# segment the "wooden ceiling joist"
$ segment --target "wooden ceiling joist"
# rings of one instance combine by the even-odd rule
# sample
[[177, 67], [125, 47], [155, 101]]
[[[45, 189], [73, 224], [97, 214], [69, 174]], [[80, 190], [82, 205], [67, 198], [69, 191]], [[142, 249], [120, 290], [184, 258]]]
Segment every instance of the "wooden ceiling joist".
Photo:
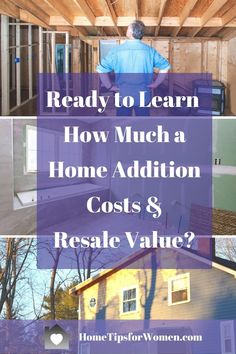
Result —
[[224, 27], [234, 19], [236, 18], [236, 5], [234, 5], [222, 18], [222, 25], [218, 28], [214, 30], [211, 31], [210, 35], [214, 35], [224, 28]]
[[140, 12], [139, 10], [140, 6], [139, 0], [133, 0], [136, 2], [134, 3], [135, 9], [135, 17], [138, 21], [140, 16], [140, 15], [139, 11]]
[[[168, 38], [168, 40], [174, 42], [193, 43], [199, 43], [199, 41], [203, 41], [201, 42], [208, 41], [221, 41], [221, 38], [219, 37], [196, 37], [192, 38], [188, 37], [181, 37], [175, 38], [163, 36], [159, 36], [158, 39], [158, 40], [166, 42]], [[87, 39], [91, 40], [89, 41], [104, 40], [109, 39], [113, 40], [117, 39], [117, 36], [111, 36], [107, 37], [100, 35], [96, 36], [88, 36]], [[149, 41], [155, 40], [153, 36], [145, 36], [145, 40]], [[126, 40], [128, 38], [125, 36], [123, 36], [118, 39], [122, 40]]]
[[[100, 16], [96, 17], [95, 26], [98, 27], [112, 27], [114, 22], [110, 16]], [[161, 27], [177, 27], [179, 24], [179, 17], [163, 17], [161, 23]], [[185, 21], [182, 27], [193, 27], [199, 28], [201, 25], [201, 19], [196, 17], [188, 17]], [[79, 16], [75, 16], [73, 20], [73, 26], [82, 26], [91, 27], [90, 23], [86, 17]], [[64, 26], [69, 23], [61, 16], [51, 16], [50, 21], [50, 26], [60, 26], [60, 25]], [[116, 19], [118, 27], [127, 27], [136, 17], [117, 17]], [[155, 27], [158, 22], [158, 17], [141, 17], [138, 19], [142, 20], [147, 27]], [[214, 17], [207, 22], [206, 27], [222, 27], [222, 19]], [[224, 26], [226, 27], [236, 27], [236, 21], [232, 21]]]
[[232, 38], [236, 37], [236, 29], [229, 29], [229, 31], [224, 35], [223, 35], [222, 39], [227, 40], [234, 39]]
[[43, 0], [51, 6], [55, 7], [62, 17], [63, 17], [67, 24], [68, 25], [74, 28], [74, 29], [73, 33], [77, 33], [77, 36], [84, 40], [86, 39], [85, 35], [77, 28], [75, 28], [74, 23], [74, 18], [73, 14], [69, 13], [67, 8], [61, 0], [60, 1], [54, 0]]
[[8, 0], [1, 0], [0, 3], [0, 14], [6, 15], [14, 18], [19, 19], [20, 15], [19, 7], [12, 3]]
[[222, 18], [222, 25], [223, 27], [235, 18], [236, 18], [236, 3]]
[[185, 5], [182, 11], [181, 12], [179, 19], [179, 26], [175, 28], [176, 29], [172, 32], [172, 36], [177, 36], [179, 33], [184, 23], [190, 15], [191, 12], [195, 6], [197, 4], [198, 0], [188, 0]]
[[143, 1], [137, 0], [41, 0], [0, 0], [0, 13], [20, 20], [47, 28], [63, 28], [69, 32], [73, 36], [78, 36], [85, 41], [92, 36], [99, 38], [100, 35], [106, 34], [108, 39], [116, 36], [123, 37], [125, 33], [124, 28], [136, 19], [143, 21], [147, 28], [145, 37], [150, 36], [159, 36], [160, 33], [168, 36], [180, 38], [182, 36], [193, 38], [196, 36], [204, 38], [212, 36], [220, 38], [234, 32], [236, 25], [236, 0], [157, 0], [145, 0], [145, 6]]
[[56, 26], [56, 30], [59, 31], [65, 32], [69, 32], [72, 37], [74, 37], [81, 36], [81, 35], [85, 37], [87, 36], [87, 32], [83, 29], [79, 29], [75, 27], [63, 26]]
[[157, 23], [155, 30], [155, 36], [158, 36], [162, 20], [165, 9], [166, 3], [167, 5], [167, 0], [161, 0], [160, 5], [159, 12], [158, 16]]
[[117, 16], [114, 9], [112, 4], [111, 1], [112, 0], [104, 0], [106, 8], [107, 11], [109, 15], [112, 20], [112, 23], [115, 28], [117, 33], [118, 33], [119, 36], [122, 36], [122, 32], [118, 26], [117, 23]]
[[96, 24], [95, 23], [95, 20], [96, 18], [91, 9], [87, 3], [87, 1], [83, 0], [73, 0], [73, 2], [79, 6], [91, 24], [92, 25]]
[[39, 26], [47, 29], [51, 29], [51, 27], [44, 22], [42, 21], [37, 17], [33, 15], [29, 12], [25, 10], [20, 9], [20, 14], [19, 19], [24, 22]]
[[196, 36], [198, 33], [211, 18], [225, 5], [228, 0], [213, 0], [213, 1], [204, 14], [201, 18], [201, 24], [200, 28], [194, 31], [192, 35], [192, 37]]
[[43, 1], [49, 5], [55, 8], [60, 15], [64, 18], [68, 25], [73, 26], [74, 18], [73, 14], [71, 14], [68, 10], [68, 9], [64, 4], [63, 2], [55, 0], [40, 0]]
[[[7, 0], [17, 6], [22, 10], [27, 12], [22, 12], [23, 15], [21, 16], [25, 17], [24, 14], [29, 16], [28, 17], [30, 18], [32, 14], [32, 21], [36, 21], [34, 20], [37, 19], [40, 21], [41, 25], [46, 25], [46, 27], [49, 27], [50, 17], [49, 15], [45, 13], [42, 9], [31, 1], [29, 0]], [[38, 23], [32, 22], [36, 24]]]

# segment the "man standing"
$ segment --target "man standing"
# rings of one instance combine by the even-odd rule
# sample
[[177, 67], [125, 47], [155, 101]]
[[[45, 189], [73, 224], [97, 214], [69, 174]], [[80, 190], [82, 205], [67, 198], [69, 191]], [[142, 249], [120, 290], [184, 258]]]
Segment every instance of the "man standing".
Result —
[[[144, 35], [145, 25], [140, 21], [135, 21], [129, 25], [126, 33], [128, 40], [123, 44], [113, 48], [97, 67], [97, 72], [100, 73], [101, 80], [104, 86], [110, 91], [121, 91], [122, 95], [131, 94], [134, 98], [136, 103], [134, 108], [136, 115], [149, 115], [149, 108], [138, 108], [138, 99], [137, 99], [139, 91], [147, 91], [146, 97], [150, 102], [151, 98], [151, 90], [157, 88], [165, 78], [170, 66], [169, 62], [154, 49], [141, 41]], [[123, 108], [118, 109], [118, 115], [127, 116], [131, 116], [132, 114], [133, 108], [121, 107]], [[113, 71], [116, 76], [116, 85], [113, 85], [108, 74]], [[155, 80], [153, 81], [154, 68], [159, 69], [159, 74]]]

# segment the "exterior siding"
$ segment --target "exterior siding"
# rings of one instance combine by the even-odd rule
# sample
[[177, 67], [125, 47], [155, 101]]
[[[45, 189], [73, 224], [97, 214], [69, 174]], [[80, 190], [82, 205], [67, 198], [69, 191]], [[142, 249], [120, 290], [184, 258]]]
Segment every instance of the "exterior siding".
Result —
[[[152, 271], [151, 269], [121, 269], [83, 291], [80, 295], [80, 318], [88, 320], [99, 319], [119, 319], [123, 320], [138, 319], [164, 320], [219, 319], [236, 319], [236, 280], [234, 276], [216, 268], [206, 269], [185, 269], [157, 269]], [[168, 280], [169, 278], [182, 273], [190, 273], [190, 301], [186, 303], [172, 305], [168, 305]], [[122, 289], [131, 287], [138, 286], [137, 303], [137, 311], [129, 314], [122, 314]], [[91, 308], [89, 304], [91, 298], [96, 298], [96, 306]]]

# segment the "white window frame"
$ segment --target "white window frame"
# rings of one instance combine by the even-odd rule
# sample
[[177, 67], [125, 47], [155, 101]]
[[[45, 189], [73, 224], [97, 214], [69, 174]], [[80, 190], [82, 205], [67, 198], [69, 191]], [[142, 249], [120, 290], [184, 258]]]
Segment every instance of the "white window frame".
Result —
[[[234, 322], [233, 320], [229, 320], [227, 321], [221, 321], [220, 326], [220, 331], [221, 349], [221, 353], [224, 354], [234, 354], [235, 352], [235, 339], [234, 326]], [[230, 325], [230, 329], [231, 335], [230, 339], [231, 339], [232, 348], [231, 352], [226, 352], [225, 349], [225, 339], [227, 338], [224, 338], [224, 327]]]
[[[29, 126], [27, 123], [25, 133], [25, 174], [30, 174], [37, 173], [37, 168], [34, 170], [30, 170], [28, 167], [28, 131], [31, 130], [37, 131], [37, 127], [29, 124]], [[37, 148], [36, 150], [36, 155], [37, 153]], [[36, 143], [37, 145], [37, 142]]]
[[[28, 130], [32, 130], [36, 131], [36, 139], [37, 140], [38, 136], [37, 131], [39, 131], [44, 132], [53, 136], [54, 140], [54, 146], [56, 150], [57, 138], [58, 133], [52, 130], [48, 129], [40, 128], [36, 126], [30, 124], [26, 124], [25, 129], [25, 142], [24, 146], [25, 152], [25, 164], [24, 171], [25, 175], [34, 174], [36, 174], [38, 171], [38, 167], [37, 165], [36, 170], [30, 170], [28, 167]], [[37, 163], [38, 150], [37, 141], [36, 141], [36, 142], [36, 165]], [[47, 170], [43, 171], [40, 172], [47, 172]], [[56, 155], [55, 158], [56, 160]]]
[[[36, 170], [32, 170], [28, 168], [28, 130], [32, 130], [36, 131], [36, 140], [37, 138], [37, 130], [40, 131], [44, 131], [49, 134], [53, 135], [54, 139], [55, 153], [56, 154], [55, 158], [56, 160], [60, 160], [61, 159], [60, 152], [60, 145], [64, 139], [64, 135], [58, 132], [49, 129], [39, 128], [36, 126], [29, 124], [27, 124], [25, 128], [25, 141], [24, 145], [25, 155], [25, 162], [24, 171], [25, 175], [34, 174], [38, 173], [37, 167]], [[74, 155], [78, 156], [78, 163], [82, 163], [83, 159], [83, 145], [84, 144], [81, 143], [77, 144], [78, 150]], [[37, 162], [37, 152], [38, 154], [37, 147], [37, 141], [36, 144], [36, 164]], [[46, 170], [45, 170], [46, 173], [48, 171]]]
[[[130, 286], [128, 287], [122, 288], [121, 293], [121, 298], [120, 313], [123, 315], [127, 315], [135, 313], [139, 312], [138, 311], [138, 301], [139, 295], [138, 286], [136, 285], [132, 286]], [[123, 298], [124, 292], [129, 290], [133, 290], [134, 288], [136, 291], [136, 310], [132, 311], [124, 312], [123, 309], [123, 301], [124, 303]], [[129, 301], [133, 301], [131, 300], [126, 300]]]
[[[168, 306], [172, 306], [182, 304], [187, 303], [191, 301], [190, 292], [190, 273], [183, 273], [172, 277], [168, 279]], [[187, 300], [185, 300], [173, 303], [172, 300], [172, 283], [173, 281], [181, 279], [182, 278], [187, 278]]]

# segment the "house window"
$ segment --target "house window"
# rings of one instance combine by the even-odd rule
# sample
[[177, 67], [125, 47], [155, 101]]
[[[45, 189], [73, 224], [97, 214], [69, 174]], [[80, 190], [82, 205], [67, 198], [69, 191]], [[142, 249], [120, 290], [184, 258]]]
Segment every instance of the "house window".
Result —
[[[37, 127], [28, 125], [26, 127], [25, 152], [26, 150], [25, 157], [25, 173], [35, 173], [40, 170], [41, 171], [48, 171], [48, 161], [53, 161], [55, 158], [55, 147], [56, 135], [48, 130], [39, 128], [37, 135]], [[37, 139], [40, 139], [40, 143], [37, 145]], [[39, 162], [39, 167], [37, 163], [37, 162]], [[47, 156], [47, 159], [44, 157]]]
[[27, 125], [26, 128], [26, 141], [25, 145], [26, 149], [26, 173], [32, 173], [37, 171], [37, 131], [35, 126], [31, 126]]
[[122, 290], [122, 313], [126, 313], [135, 312], [137, 309], [137, 288], [135, 287], [131, 288]]
[[221, 344], [222, 354], [231, 354], [235, 353], [235, 347], [234, 328], [234, 321], [224, 321], [222, 322], [221, 323]]
[[171, 305], [179, 304], [189, 302], [190, 300], [190, 277], [188, 272], [187, 274], [183, 274], [170, 278], [168, 282], [168, 304]]
[[99, 52], [100, 54], [100, 61], [105, 58], [110, 51], [112, 49], [118, 45], [117, 41], [115, 40], [109, 40], [105, 39], [107, 40], [100, 40], [99, 44], [100, 44]]

